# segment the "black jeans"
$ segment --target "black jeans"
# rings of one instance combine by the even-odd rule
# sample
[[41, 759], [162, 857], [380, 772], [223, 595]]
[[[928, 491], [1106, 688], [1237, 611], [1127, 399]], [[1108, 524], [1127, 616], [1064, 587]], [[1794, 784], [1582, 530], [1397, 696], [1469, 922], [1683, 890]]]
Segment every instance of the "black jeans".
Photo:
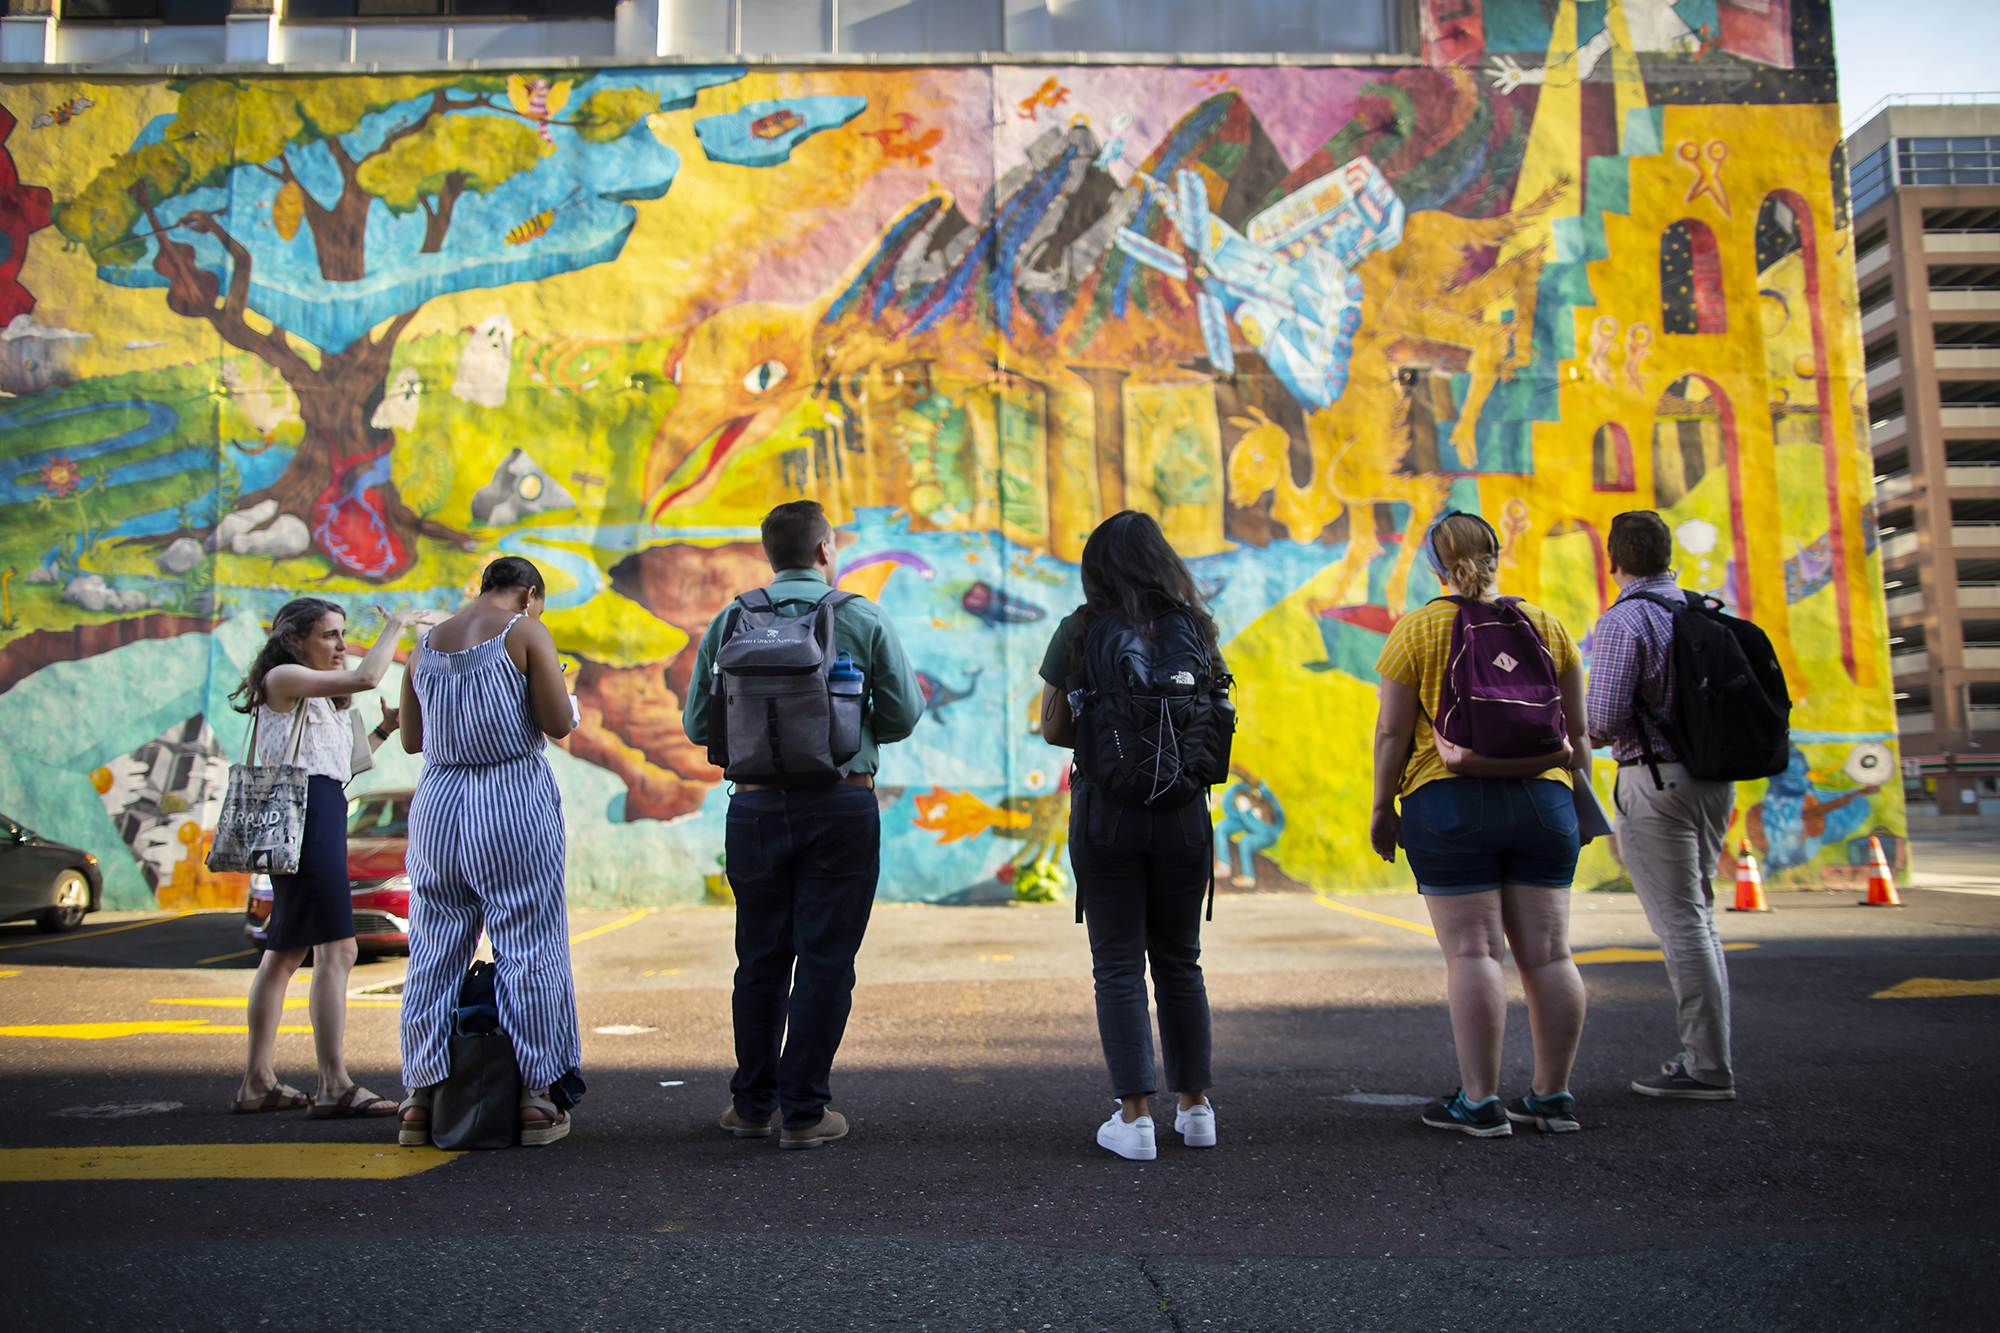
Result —
[[1210, 1088], [1211, 1027], [1209, 1006], [1199, 961], [1201, 920], [1213, 849], [1205, 803], [1198, 800], [1175, 812], [1118, 807], [1091, 788], [1079, 785], [1072, 793], [1070, 852], [1090, 939], [1100, 1035], [1115, 1097], [1142, 1096], [1156, 1091], [1154, 1051], [1145, 984], [1146, 962], [1150, 959], [1168, 1090], [1196, 1091]]
[[854, 960], [868, 923], [879, 872], [881, 823], [873, 789], [836, 784], [788, 791], [740, 791], [731, 798], [726, 831], [727, 873], [736, 898], [738, 967], [734, 977], [733, 1014], [738, 1068], [730, 1084], [735, 1107], [742, 1118], [762, 1122], [780, 1108], [786, 1129], [807, 1129], [819, 1121], [830, 1098], [830, 1070], [850, 1012]]

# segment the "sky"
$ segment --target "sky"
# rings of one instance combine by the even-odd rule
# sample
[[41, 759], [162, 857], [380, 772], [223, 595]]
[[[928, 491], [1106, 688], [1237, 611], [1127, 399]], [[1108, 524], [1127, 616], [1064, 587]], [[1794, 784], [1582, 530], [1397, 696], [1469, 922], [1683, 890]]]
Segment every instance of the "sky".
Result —
[[1851, 131], [1865, 112], [1886, 95], [1905, 93], [2000, 92], [2000, 0], [1833, 0], [1835, 44], [1839, 66], [1843, 126]]

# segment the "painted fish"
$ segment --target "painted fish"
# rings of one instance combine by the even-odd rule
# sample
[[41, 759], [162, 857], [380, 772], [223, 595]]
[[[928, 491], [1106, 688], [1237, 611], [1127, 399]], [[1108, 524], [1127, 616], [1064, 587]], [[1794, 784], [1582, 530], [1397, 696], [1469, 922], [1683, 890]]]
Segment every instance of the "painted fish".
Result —
[[933, 787], [929, 792], [913, 797], [918, 813], [912, 826], [939, 833], [939, 844], [961, 840], [989, 830], [1001, 831], [1026, 830], [1033, 821], [1029, 813], [994, 806], [965, 791], [952, 792], [940, 787]]
[[970, 697], [975, 693], [978, 678], [983, 668], [977, 665], [966, 667], [967, 686], [962, 690], [954, 690], [926, 672], [918, 671], [915, 675], [924, 703], [925, 712], [940, 722], [948, 721], [942, 715], [942, 710], [951, 704]]
[[990, 626], [997, 628], [1007, 624], [1031, 623], [1045, 619], [1047, 613], [1044, 608], [996, 589], [982, 581], [973, 584], [961, 598], [961, 604], [964, 610]]

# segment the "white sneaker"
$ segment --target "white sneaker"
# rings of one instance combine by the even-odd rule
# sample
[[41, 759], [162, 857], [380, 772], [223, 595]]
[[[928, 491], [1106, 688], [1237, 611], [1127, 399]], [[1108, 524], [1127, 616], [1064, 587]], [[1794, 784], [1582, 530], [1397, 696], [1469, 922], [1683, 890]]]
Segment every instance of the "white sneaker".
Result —
[[1121, 1110], [1115, 1112], [1097, 1131], [1097, 1142], [1103, 1147], [1129, 1160], [1148, 1161], [1155, 1160], [1157, 1155], [1154, 1122], [1150, 1116], [1142, 1116], [1131, 1122], [1124, 1121]]
[[1205, 1099], [1202, 1104], [1189, 1109], [1177, 1110], [1175, 1130], [1183, 1136], [1185, 1146], [1192, 1148], [1211, 1147], [1217, 1143], [1215, 1115], [1212, 1106]]

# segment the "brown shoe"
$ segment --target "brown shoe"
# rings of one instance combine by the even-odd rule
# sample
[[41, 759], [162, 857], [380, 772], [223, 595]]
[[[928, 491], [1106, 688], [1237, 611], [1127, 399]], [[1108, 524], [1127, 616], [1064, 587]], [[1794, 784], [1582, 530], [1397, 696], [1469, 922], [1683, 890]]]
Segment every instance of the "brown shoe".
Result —
[[777, 1118], [775, 1112], [762, 1123], [747, 1120], [738, 1115], [733, 1103], [725, 1110], [718, 1123], [720, 1128], [739, 1138], [770, 1137]]
[[843, 1115], [829, 1108], [824, 1111], [821, 1119], [814, 1126], [799, 1130], [783, 1129], [779, 1147], [783, 1149], [807, 1149], [816, 1148], [827, 1142], [844, 1137], [849, 1131], [848, 1122]]

